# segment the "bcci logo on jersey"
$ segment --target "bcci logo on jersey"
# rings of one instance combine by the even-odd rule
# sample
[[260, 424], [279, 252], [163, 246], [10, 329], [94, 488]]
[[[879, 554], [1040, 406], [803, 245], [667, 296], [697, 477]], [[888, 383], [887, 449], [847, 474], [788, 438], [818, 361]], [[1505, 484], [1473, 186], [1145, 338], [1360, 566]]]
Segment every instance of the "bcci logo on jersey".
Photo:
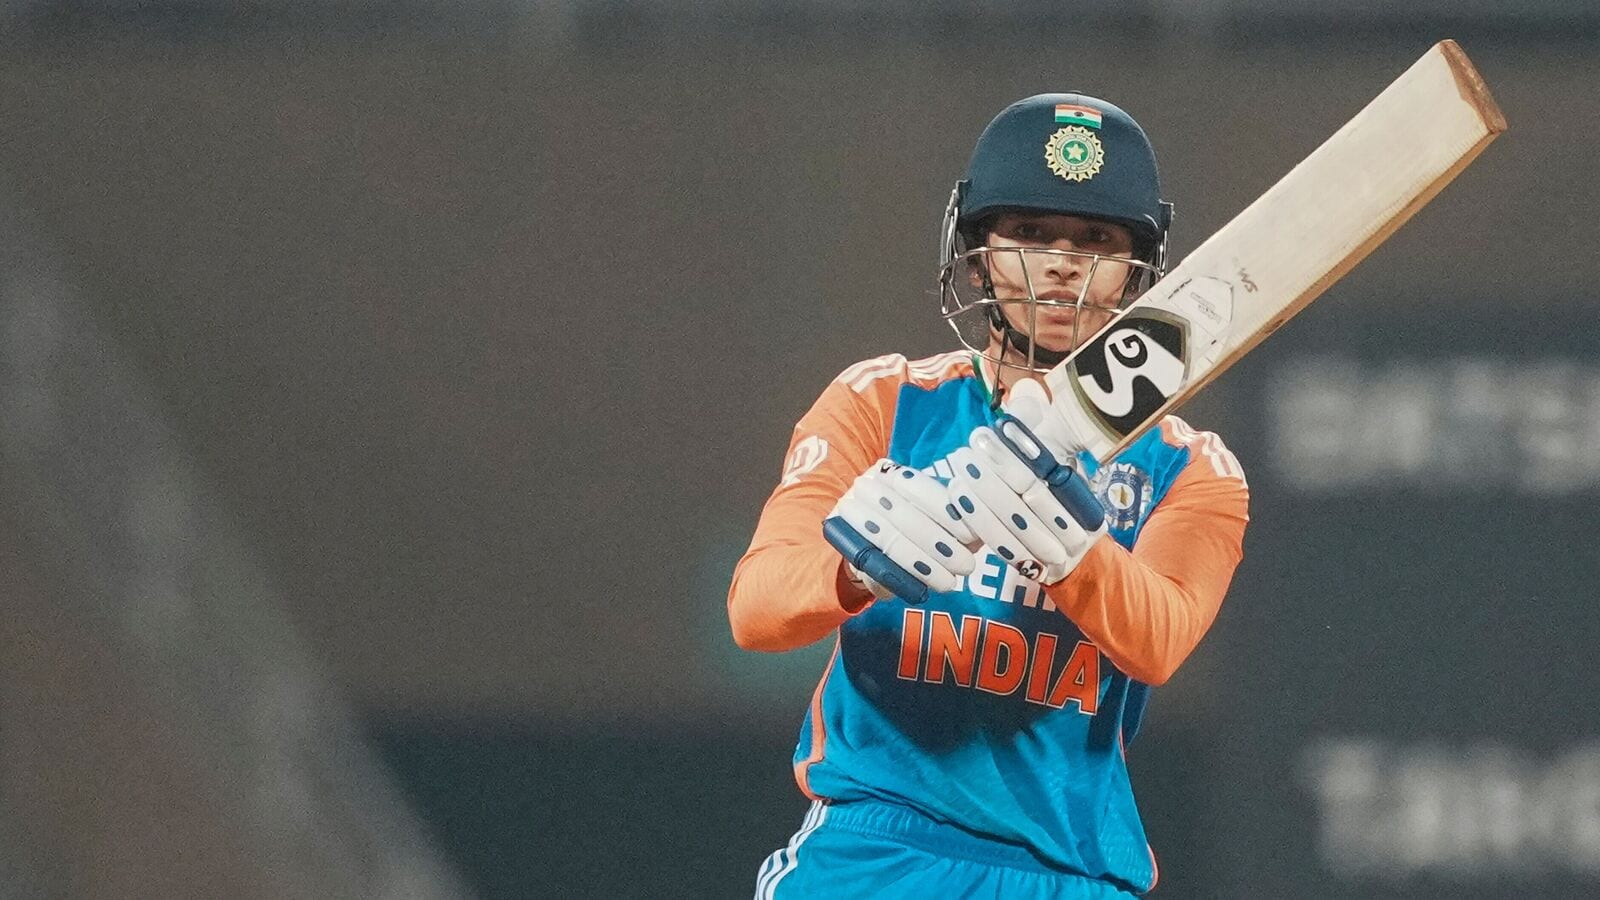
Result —
[[1109, 528], [1115, 530], [1127, 530], [1133, 528], [1148, 510], [1152, 494], [1150, 479], [1146, 473], [1131, 464], [1118, 462], [1102, 469], [1095, 480], [1098, 484], [1096, 491], [1106, 512]]

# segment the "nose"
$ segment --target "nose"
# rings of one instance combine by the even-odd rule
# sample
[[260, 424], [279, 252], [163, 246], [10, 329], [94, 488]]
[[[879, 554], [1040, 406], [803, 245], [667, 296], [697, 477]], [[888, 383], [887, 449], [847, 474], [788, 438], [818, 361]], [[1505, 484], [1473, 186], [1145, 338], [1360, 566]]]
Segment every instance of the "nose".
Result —
[[1046, 260], [1044, 273], [1050, 280], [1064, 284], [1083, 279], [1086, 275], [1088, 260], [1073, 252], [1073, 245], [1067, 241], [1057, 241], [1050, 249], [1070, 252], [1042, 254]]

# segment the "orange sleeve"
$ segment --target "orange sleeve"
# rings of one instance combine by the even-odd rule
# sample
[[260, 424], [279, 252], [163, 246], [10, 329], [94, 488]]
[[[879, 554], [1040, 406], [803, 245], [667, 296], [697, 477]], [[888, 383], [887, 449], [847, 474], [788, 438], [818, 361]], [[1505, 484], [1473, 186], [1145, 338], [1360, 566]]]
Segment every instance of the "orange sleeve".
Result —
[[1153, 685], [1162, 685], [1188, 656], [1214, 621], [1242, 553], [1242, 540], [1248, 517], [1248, 491], [1236, 461], [1213, 435], [1188, 432], [1193, 456], [1145, 524], [1131, 553], [1108, 536], [1101, 539], [1067, 578], [1045, 589], [1052, 600], [1118, 668], [1134, 679]]
[[843, 558], [822, 536], [822, 522], [856, 477], [887, 453], [894, 401], [901, 381], [891, 376], [849, 381], [843, 376], [830, 384], [794, 430], [781, 482], [765, 504], [750, 547], [736, 566], [728, 598], [728, 614], [735, 642], [744, 649], [778, 652], [808, 645], [829, 634], [853, 613], [865, 607], [873, 596], [849, 580]]

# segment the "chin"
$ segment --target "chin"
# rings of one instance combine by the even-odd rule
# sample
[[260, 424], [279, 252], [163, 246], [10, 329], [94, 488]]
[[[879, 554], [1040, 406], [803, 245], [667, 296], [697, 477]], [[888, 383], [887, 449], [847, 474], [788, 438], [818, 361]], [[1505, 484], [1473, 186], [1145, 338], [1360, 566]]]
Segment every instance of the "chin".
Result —
[[[1051, 335], [1046, 335], [1035, 341], [1035, 345], [1044, 350], [1056, 353], [1068, 353], [1080, 346], [1083, 341], [1074, 342], [1070, 333], [1061, 336]], [[1086, 330], [1080, 335], [1085, 341], [1092, 332]]]

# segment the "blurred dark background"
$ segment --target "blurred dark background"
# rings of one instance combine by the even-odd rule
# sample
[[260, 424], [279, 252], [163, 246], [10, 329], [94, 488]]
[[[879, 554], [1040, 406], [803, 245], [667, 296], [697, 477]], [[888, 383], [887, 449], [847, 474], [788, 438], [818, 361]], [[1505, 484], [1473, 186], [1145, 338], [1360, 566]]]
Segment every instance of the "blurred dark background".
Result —
[[[835, 373], [886, 351], [922, 357], [954, 347], [933, 295], [937, 217], [979, 130], [1007, 102], [1044, 90], [1079, 90], [1114, 100], [1137, 117], [1157, 144], [1180, 258], [1270, 185], [1439, 38], [1459, 38], [1504, 107], [1512, 130], [1376, 254], [1182, 412], [1237, 451], [1253, 487], [1246, 557], [1215, 630], [1154, 704], [1129, 761], [1163, 875], [1157, 897], [1585, 897], [1600, 887], [1600, 603], [1600, 330], [1593, 223], [1600, 214], [1600, 11], [1587, 2], [1187, 3], [489, 2], [143, 2], [0, 1], [0, 203], [6, 595], [0, 806], [39, 824], [0, 835], [0, 874], [19, 896], [422, 896], [745, 897], [761, 860], [797, 827], [804, 807], [787, 762], [823, 650], [767, 657], [734, 648], [722, 613], [729, 574], [776, 479], [791, 426]], [[230, 838], [207, 822], [254, 822]]]

